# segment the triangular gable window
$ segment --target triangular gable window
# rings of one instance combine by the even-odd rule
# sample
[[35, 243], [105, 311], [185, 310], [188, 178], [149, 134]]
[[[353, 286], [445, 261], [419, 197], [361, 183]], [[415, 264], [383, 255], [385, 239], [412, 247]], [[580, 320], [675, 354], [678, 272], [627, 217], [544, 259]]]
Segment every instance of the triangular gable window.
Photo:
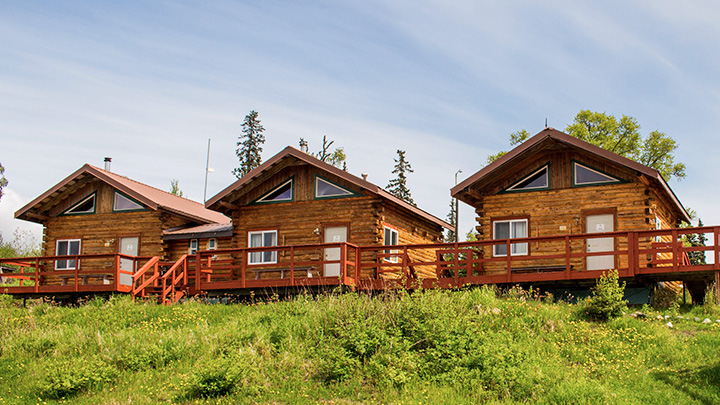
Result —
[[344, 188], [336, 184], [318, 176], [315, 176], [315, 198], [334, 198], [355, 196], [355, 193]]
[[549, 187], [549, 176], [548, 165], [545, 166], [534, 172], [506, 189], [505, 190], [506, 192], [519, 191], [526, 191], [548, 189]]
[[113, 211], [132, 211], [143, 210], [144, 208], [142, 205], [120, 193], [116, 191], [114, 194], [113, 207]]
[[63, 215], [72, 215], [91, 214], [95, 214], [95, 209], [96, 193], [93, 193], [65, 211], [64, 210]]
[[573, 177], [575, 186], [596, 185], [622, 182], [621, 180], [600, 171], [578, 163], [574, 161], [573, 166]]
[[255, 201], [255, 203], [263, 203], [284, 202], [288, 202], [293, 200], [293, 178], [284, 183], [269, 192], [260, 198]]

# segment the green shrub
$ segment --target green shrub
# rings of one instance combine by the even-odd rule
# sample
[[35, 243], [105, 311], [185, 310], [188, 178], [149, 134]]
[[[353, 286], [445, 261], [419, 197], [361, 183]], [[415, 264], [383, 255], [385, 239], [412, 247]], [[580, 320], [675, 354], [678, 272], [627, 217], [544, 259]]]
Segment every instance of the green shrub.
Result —
[[595, 286], [591, 290], [591, 294], [582, 307], [585, 315], [591, 319], [601, 321], [605, 321], [622, 315], [623, 311], [627, 310], [627, 301], [623, 300], [625, 286], [625, 282], [620, 283], [617, 270], [610, 270], [598, 279]]
[[72, 361], [64, 360], [53, 361], [47, 366], [43, 372], [44, 378], [38, 385], [39, 396], [43, 398], [56, 399], [71, 397], [81, 392], [97, 387], [101, 386], [114, 380], [117, 376], [115, 369], [99, 359], [80, 359]]

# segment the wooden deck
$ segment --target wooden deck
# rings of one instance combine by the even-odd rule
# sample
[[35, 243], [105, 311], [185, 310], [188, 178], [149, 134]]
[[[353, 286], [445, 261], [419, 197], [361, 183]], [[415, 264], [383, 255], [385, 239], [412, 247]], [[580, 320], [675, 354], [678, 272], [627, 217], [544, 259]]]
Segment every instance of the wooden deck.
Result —
[[[720, 284], [720, 226], [711, 227], [551, 236], [517, 239], [437, 244], [382, 246], [357, 246], [350, 243], [339, 243], [232, 249], [199, 252], [193, 256], [184, 256], [175, 263], [161, 263], [157, 257], [134, 257], [117, 254], [0, 259], [0, 264], [18, 270], [3, 276], [20, 280], [20, 286], [0, 286], [0, 293], [19, 294], [42, 294], [123, 292], [139, 297], [153, 293], [162, 297], [162, 302], [174, 302], [182, 296], [216, 292], [238, 292], [270, 288], [292, 288], [345, 286], [358, 290], [373, 290], [389, 288], [454, 288], [466, 285], [491, 284], [542, 283], [590, 281], [600, 277], [607, 269], [587, 270], [588, 257], [599, 256], [610, 257], [622, 279], [651, 281], [692, 280]], [[615, 251], [588, 253], [586, 247], [587, 239], [614, 237]], [[506, 251], [511, 251], [511, 244], [526, 243], [529, 255], [493, 257], [494, 245], [506, 245]], [[686, 248], [681, 242], [681, 235], [703, 233], [708, 235], [708, 246]], [[272, 263], [250, 264], [250, 254], [258, 252], [274, 252]], [[705, 252], [709, 264], [691, 265], [687, 259], [688, 252]], [[77, 270], [54, 270], [55, 260], [77, 260]], [[132, 260], [135, 272], [120, 270], [121, 259]], [[118, 283], [122, 275], [131, 276], [131, 283]], [[434, 277], [421, 277], [420, 274], [434, 274]], [[232, 259], [217, 260], [218, 256]]]

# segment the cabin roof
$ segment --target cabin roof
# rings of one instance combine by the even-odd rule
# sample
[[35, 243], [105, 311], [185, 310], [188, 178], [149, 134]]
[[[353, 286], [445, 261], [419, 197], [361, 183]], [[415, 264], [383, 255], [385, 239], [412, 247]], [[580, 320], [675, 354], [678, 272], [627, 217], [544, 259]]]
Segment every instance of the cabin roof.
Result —
[[203, 204], [184, 198], [117, 174], [91, 165], [86, 164], [16, 212], [14, 217], [40, 223], [46, 218], [46, 213], [61, 200], [66, 197], [65, 193], [74, 185], [93, 177], [102, 181], [153, 210], [164, 210], [203, 224], [210, 223], [229, 223], [230, 219], [218, 212], [206, 209]]
[[268, 170], [288, 159], [294, 158], [330, 173], [346, 181], [385, 199], [396, 205], [409, 211], [414, 214], [443, 227], [447, 229], [453, 228], [450, 224], [403, 200], [397, 197], [376, 185], [351, 174], [341, 169], [320, 160], [304, 152], [298, 150], [289, 146], [241, 178], [236, 181], [206, 202], [206, 207], [212, 209], [222, 209], [222, 202], [228, 199], [233, 192], [238, 191], [244, 192], [243, 188], [249, 185], [256, 178]]
[[184, 226], [167, 229], [163, 231], [163, 238], [166, 240], [182, 240], [202, 238], [207, 238], [232, 237], [232, 223], [225, 223], [223, 224], [206, 224], [195, 226]]
[[483, 180], [492, 173], [512, 165], [539, 151], [549, 147], [557, 142], [580, 149], [633, 170], [655, 182], [665, 193], [672, 203], [682, 219], [689, 223], [691, 220], [686, 210], [660, 173], [654, 169], [617, 154], [594, 145], [552, 128], [548, 127], [512, 150], [499, 158], [451, 189], [452, 196], [472, 206], [472, 198], [468, 193], [469, 187]]

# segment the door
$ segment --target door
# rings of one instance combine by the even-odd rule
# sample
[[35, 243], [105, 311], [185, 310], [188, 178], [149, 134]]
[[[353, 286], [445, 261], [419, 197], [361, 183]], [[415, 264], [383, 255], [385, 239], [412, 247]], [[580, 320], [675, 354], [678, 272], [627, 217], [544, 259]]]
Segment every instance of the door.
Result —
[[[347, 226], [336, 226], [334, 227], [330, 227], [324, 228], [324, 243], [332, 243], [347, 242]], [[324, 265], [324, 277], [336, 277], [340, 276], [341, 264], [339, 263], [328, 263]], [[324, 261], [336, 260], [340, 260], [341, 256], [341, 248], [325, 248], [324, 253]]]
[[[138, 253], [139, 237], [124, 237], [120, 239], [119, 253], [137, 257]], [[124, 271], [133, 272], [136, 270], [134, 261], [126, 258], [120, 258], [120, 270]], [[119, 285], [132, 285], [132, 275], [120, 273], [119, 278]]]
[[[614, 232], [614, 214], [601, 214], [597, 215], [586, 215], [586, 232], [591, 233]], [[600, 256], [590, 256], [586, 258], [587, 270], [607, 270], [615, 268], [615, 255], [602, 255]], [[614, 251], [614, 247], [615, 241], [613, 237], [606, 237], [602, 238], [590, 238], [586, 240], [586, 249], [587, 253], [596, 252]]]

